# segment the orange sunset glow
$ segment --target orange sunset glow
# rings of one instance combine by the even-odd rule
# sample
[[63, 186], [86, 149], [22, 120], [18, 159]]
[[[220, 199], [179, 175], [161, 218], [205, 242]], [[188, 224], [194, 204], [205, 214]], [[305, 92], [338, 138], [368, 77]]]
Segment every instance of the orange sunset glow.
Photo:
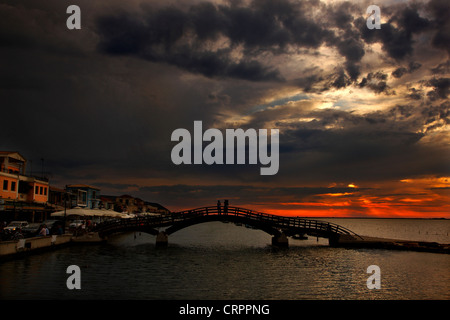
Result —
[[311, 196], [301, 201], [289, 201], [270, 204], [258, 204], [258, 210], [286, 216], [315, 217], [362, 217], [395, 218], [450, 218], [450, 178], [440, 178], [404, 179], [395, 183], [385, 184], [372, 189], [360, 189], [352, 184], [356, 191], [341, 193], [327, 193]]

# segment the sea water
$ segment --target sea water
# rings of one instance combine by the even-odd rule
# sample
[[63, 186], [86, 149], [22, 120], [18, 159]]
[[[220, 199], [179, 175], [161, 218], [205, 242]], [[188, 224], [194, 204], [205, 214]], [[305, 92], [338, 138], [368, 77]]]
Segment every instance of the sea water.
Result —
[[[289, 238], [289, 249], [279, 249], [271, 246], [271, 236], [261, 231], [223, 222], [211, 222], [192, 226], [170, 235], [168, 247], [155, 248], [155, 236], [143, 233], [128, 233], [110, 237], [106, 243], [91, 245], [75, 245], [0, 263], [0, 299], [141, 299], [247, 300], [301, 300], [318, 299], [333, 300], [374, 299], [385, 300], [450, 299], [450, 256], [445, 254], [377, 249], [354, 249], [329, 247], [327, 239], [311, 237], [307, 240], [296, 240]], [[450, 220], [410, 219], [323, 219], [343, 226], [361, 235], [409, 240], [449, 243]], [[72, 265], [79, 266], [81, 289], [69, 290], [66, 284], [68, 277], [67, 268]], [[369, 289], [367, 285], [367, 268], [372, 265], [379, 266], [381, 288]]]

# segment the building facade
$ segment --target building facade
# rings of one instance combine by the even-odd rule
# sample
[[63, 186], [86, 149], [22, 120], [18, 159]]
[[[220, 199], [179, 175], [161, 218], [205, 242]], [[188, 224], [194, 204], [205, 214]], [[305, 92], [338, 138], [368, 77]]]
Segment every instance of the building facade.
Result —
[[122, 195], [118, 197], [117, 196], [115, 201], [116, 207], [119, 211], [133, 214], [148, 213], [159, 213], [164, 214], [169, 213], [169, 210], [162, 206], [156, 203], [152, 203], [147, 201], [141, 200], [143, 199], [133, 197], [129, 195]]
[[66, 192], [71, 193], [74, 199], [71, 205], [74, 207], [79, 207], [91, 209], [100, 208], [99, 204], [101, 203], [100, 196], [100, 189], [96, 187], [82, 184], [76, 185], [66, 185]]
[[9, 151], [0, 151], [0, 213], [3, 213], [4, 218], [11, 218], [11, 213], [13, 219], [23, 218], [27, 217], [27, 213], [32, 213], [31, 219], [34, 221], [34, 216], [37, 212], [43, 215], [49, 211], [47, 205], [49, 194], [49, 183], [47, 178], [26, 174], [27, 161], [19, 152]]

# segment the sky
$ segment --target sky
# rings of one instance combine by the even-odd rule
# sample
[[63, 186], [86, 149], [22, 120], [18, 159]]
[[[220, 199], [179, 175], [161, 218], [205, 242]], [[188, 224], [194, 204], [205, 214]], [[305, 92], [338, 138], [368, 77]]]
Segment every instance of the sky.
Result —
[[[1, 0], [0, 5], [0, 150], [17, 151], [29, 160], [28, 168], [36, 173], [43, 170], [54, 187], [80, 183], [96, 186], [106, 195], [130, 195], [161, 204], [173, 211], [217, 204], [217, 200], [228, 199], [231, 205], [277, 214], [298, 216], [450, 218], [450, 104], [448, 98], [450, 91], [450, 5], [447, 0], [411, 1], [238, 0], [124, 1]], [[261, 176], [258, 165], [175, 165], [171, 160], [172, 132], [181, 127], [193, 132], [194, 121], [202, 121], [203, 128], [232, 129], [279, 129], [279, 172], [275, 175]], [[379, 5], [381, 14], [381, 29], [368, 29], [366, 8], [372, 4]], [[68, 5], [78, 5], [81, 13], [81, 29], [67, 29]]]

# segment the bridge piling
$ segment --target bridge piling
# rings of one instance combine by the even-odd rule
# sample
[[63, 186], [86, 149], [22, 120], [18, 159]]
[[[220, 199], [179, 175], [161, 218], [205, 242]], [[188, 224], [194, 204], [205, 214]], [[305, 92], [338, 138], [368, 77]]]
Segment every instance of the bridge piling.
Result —
[[281, 235], [276, 235], [272, 237], [272, 245], [275, 246], [279, 247], [283, 247], [287, 248], [289, 246], [288, 242], [288, 238], [287, 237], [284, 233], [279, 234]]
[[163, 231], [161, 232], [159, 232], [156, 238], [156, 246], [159, 247], [167, 246], [168, 244], [168, 235]]

